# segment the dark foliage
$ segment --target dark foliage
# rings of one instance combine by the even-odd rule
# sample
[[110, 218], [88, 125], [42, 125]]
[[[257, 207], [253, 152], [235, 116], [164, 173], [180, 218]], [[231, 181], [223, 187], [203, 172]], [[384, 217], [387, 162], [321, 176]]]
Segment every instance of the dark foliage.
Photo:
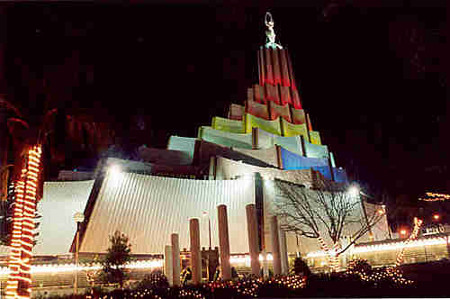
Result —
[[298, 257], [297, 257], [294, 262], [293, 270], [294, 274], [299, 275], [303, 275], [309, 277], [311, 274], [311, 272], [308, 266], [304, 260], [302, 258]]
[[114, 235], [110, 236], [110, 241], [111, 245], [108, 249], [107, 254], [103, 263], [103, 270], [100, 276], [103, 281], [107, 283], [118, 283], [122, 288], [126, 275], [125, 271], [123, 267], [130, 259], [131, 246], [128, 242], [128, 237], [117, 230]]
[[145, 277], [142, 281], [140, 281], [136, 287], [137, 290], [150, 289], [160, 289], [167, 288], [169, 287], [169, 283], [167, 278], [161, 271], [157, 270], [155, 271], [154, 271], [150, 274], [146, 276]]
[[12, 228], [12, 211], [13, 213], [12, 205], [9, 199], [5, 201], [0, 201], [0, 245], [4, 245], [7, 246], [10, 244], [10, 240]]

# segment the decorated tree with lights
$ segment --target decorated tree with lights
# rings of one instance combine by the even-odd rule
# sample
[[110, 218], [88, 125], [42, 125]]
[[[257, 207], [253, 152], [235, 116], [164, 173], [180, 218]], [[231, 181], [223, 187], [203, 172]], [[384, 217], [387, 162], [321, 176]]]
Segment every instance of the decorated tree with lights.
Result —
[[102, 263], [103, 265], [103, 270], [100, 276], [102, 280], [108, 283], [118, 283], [122, 287], [124, 281], [126, 277], [124, 266], [130, 261], [131, 257], [131, 245], [127, 236], [117, 230], [110, 238], [110, 246], [107, 251], [107, 255]]
[[[384, 207], [374, 211], [369, 216], [364, 209], [361, 213], [362, 207], [362, 203], [359, 196], [359, 190], [351, 192], [351, 186], [332, 182], [322, 181], [321, 188], [314, 190], [308, 189], [303, 186], [283, 181], [276, 180], [277, 189], [276, 212], [282, 220], [282, 225], [285, 230], [304, 237], [317, 239], [322, 249], [328, 254], [332, 264], [332, 269], [337, 268], [338, 256], [343, 253], [362, 237], [370, 231], [372, 227], [378, 223], [385, 215]], [[325, 239], [331, 241], [331, 250]], [[347, 242], [343, 242], [345, 235]]]
[[[1, 128], [4, 141], [8, 141], [12, 138], [5, 137], [5, 129], [13, 136], [13, 145], [16, 155], [14, 161], [15, 163], [11, 165], [13, 170], [11, 175], [5, 172], [5, 167], [2, 168], [1, 190], [5, 190], [5, 186], [11, 181], [14, 195], [11, 205], [13, 205], [12, 212], [11, 232], [9, 241], [10, 247], [10, 256], [8, 265], [10, 272], [6, 288], [6, 298], [13, 298], [19, 297], [28, 299], [31, 295], [31, 268], [32, 250], [35, 242], [37, 223], [37, 212], [36, 208], [41, 184], [42, 152], [42, 138], [43, 126], [29, 126], [17, 109], [10, 103], [2, 99], [1, 104], [9, 107], [9, 110], [15, 112], [15, 117], [3, 114], [2, 119], [7, 119], [7, 128]], [[4, 165], [7, 160], [8, 147], [3, 147], [1, 150], [2, 159], [1, 164]], [[16, 128], [15, 124], [19, 124], [21, 127], [27, 129], [21, 134], [14, 134]], [[31, 123], [38, 123], [37, 119], [46, 119], [48, 113], [44, 113], [42, 117], [34, 117]], [[45, 125], [45, 120], [40, 123]], [[5, 208], [9, 208], [7, 203]]]
[[[0, 98], [0, 201], [2, 201], [0, 212], [1, 230], [3, 237], [0, 242], [10, 245], [10, 258], [8, 264], [10, 272], [6, 288], [7, 299], [19, 296], [28, 299], [31, 295], [31, 270], [32, 249], [36, 241], [38, 221], [39, 216], [36, 209], [42, 186], [42, 175], [44, 168], [43, 158], [45, 150], [50, 158], [55, 159], [58, 145], [55, 138], [55, 129], [58, 116], [67, 123], [70, 131], [68, 136], [71, 141], [76, 141], [75, 136], [85, 136], [90, 142], [97, 134], [95, 129], [101, 129], [92, 122], [79, 120], [74, 121], [73, 115], [67, 114], [64, 108], [49, 108], [49, 104], [44, 101], [43, 106], [33, 102], [33, 112], [18, 108], [8, 101]], [[105, 144], [110, 132], [98, 140], [97, 144]]]

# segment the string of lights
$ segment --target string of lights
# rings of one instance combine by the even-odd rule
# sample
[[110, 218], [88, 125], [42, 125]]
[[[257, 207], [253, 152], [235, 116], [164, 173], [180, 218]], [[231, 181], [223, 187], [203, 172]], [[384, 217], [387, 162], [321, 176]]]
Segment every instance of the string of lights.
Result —
[[431, 202], [436, 201], [441, 201], [450, 200], [450, 195], [448, 194], [435, 193], [431, 192], [426, 192], [424, 197], [419, 198], [419, 200], [423, 201], [427, 201]]
[[[176, 294], [176, 298], [206, 298], [208, 294], [213, 294], [218, 290], [229, 289], [235, 291], [238, 295], [246, 297], [258, 297], [258, 292], [264, 285], [268, 286], [272, 285], [280, 287], [285, 287], [292, 290], [306, 287], [306, 277], [297, 275], [291, 275], [289, 276], [275, 277], [265, 280], [259, 277], [249, 277], [233, 281], [223, 281], [221, 280], [209, 282], [202, 285], [200, 289], [196, 289], [189, 286], [180, 288]], [[142, 298], [144, 297], [161, 298], [157, 291], [147, 287], [146, 289], [133, 291], [125, 294], [124, 298]], [[111, 298], [113, 297], [106, 296], [102, 298]]]
[[408, 279], [404, 278], [402, 272], [397, 268], [390, 267], [376, 270], [372, 270], [366, 259], [357, 259], [356, 260], [350, 261], [345, 275], [356, 275], [365, 282], [376, 283], [383, 281], [390, 281], [397, 285], [410, 285], [414, 283], [413, 281]]
[[13, 229], [11, 241], [11, 248], [9, 264], [9, 268], [10, 272], [6, 288], [6, 298], [31, 298], [31, 265], [32, 251], [34, 239], [35, 219], [38, 183], [40, 171], [41, 155], [42, 151], [40, 145], [35, 145], [29, 150], [24, 167], [23, 167], [20, 180], [16, 184], [16, 202], [13, 215]]
[[[414, 217], [414, 228], [408, 239], [405, 243], [405, 245], [406, 245], [417, 238], [420, 231], [420, 228], [423, 222], [422, 220], [417, 218], [418, 217]], [[403, 246], [403, 247], [399, 253], [398, 253], [396, 261], [396, 266], [399, 266], [403, 261], [405, 249], [405, 246]]]
[[291, 276], [274, 277], [267, 280], [265, 282], [263, 278], [255, 278], [257, 277], [240, 279], [236, 281], [216, 281], [207, 283], [202, 287], [212, 293], [213, 293], [215, 289], [221, 289], [230, 288], [235, 290], [239, 294], [247, 296], [256, 297], [258, 296], [258, 291], [264, 284], [282, 286], [291, 289], [295, 289], [302, 288], [306, 286], [306, 277], [301, 276], [297, 275], [289, 275]]
[[330, 255], [330, 250], [328, 246], [324, 240], [323, 240], [322, 236], [319, 236], [318, 239], [319, 244], [322, 250], [328, 257], [328, 262], [330, 262], [332, 258], [331, 253]]
[[193, 289], [180, 289], [178, 294], [178, 298], [207, 298], [197, 290]]
[[[77, 265], [73, 263], [69, 264], [52, 264], [36, 265], [32, 265], [30, 272], [32, 274], [44, 274], [46, 273], [53, 274], [78, 271], [90, 271], [101, 270], [103, 267], [101, 263], [85, 264], [81, 264]], [[162, 268], [164, 263], [164, 259], [153, 259], [155, 260], [150, 260], [134, 261], [129, 263], [124, 266], [124, 268], [129, 269], [155, 269]], [[11, 270], [5, 267], [0, 269], [0, 276], [7, 275], [11, 274]]]
[[339, 242], [337, 242], [333, 245], [332, 260], [332, 268], [337, 271], [339, 267], [339, 258], [337, 254], [337, 253], [340, 248], [340, 246]]

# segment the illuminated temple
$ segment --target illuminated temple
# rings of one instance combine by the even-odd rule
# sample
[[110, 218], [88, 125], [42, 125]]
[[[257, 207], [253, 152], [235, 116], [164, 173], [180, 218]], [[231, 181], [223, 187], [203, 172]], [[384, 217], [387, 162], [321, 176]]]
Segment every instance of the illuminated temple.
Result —
[[[178, 233], [180, 249], [189, 248], [189, 219], [198, 218], [200, 222], [200, 246], [206, 248], [219, 246], [217, 206], [226, 205], [228, 212], [229, 245], [233, 263], [237, 263], [250, 252], [247, 231], [246, 206], [253, 203], [258, 209], [258, 224], [261, 228], [258, 238], [259, 248], [271, 253], [269, 218], [272, 204], [276, 200], [274, 180], [278, 180], [301, 185], [310, 190], [319, 189], [322, 182], [349, 183], [345, 170], [337, 166], [330, 148], [323, 141], [318, 131], [314, 131], [308, 113], [304, 110], [288, 50], [275, 42], [273, 27], [268, 26], [267, 42], [256, 54], [258, 65], [258, 82], [249, 88], [244, 102], [230, 104], [227, 116], [214, 116], [210, 125], [201, 126], [196, 137], [170, 136], [166, 150], [143, 146], [139, 148], [140, 161], [123, 160], [115, 158], [102, 159], [93, 173], [61, 171], [58, 180], [44, 182], [42, 199], [38, 202], [38, 211], [41, 216], [36, 245], [32, 248], [35, 257], [60, 259], [73, 254], [76, 227], [73, 216], [76, 212], [84, 212], [84, 221], [80, 227], [80, 255], [90, 256], [105, 253], [109, 245], [109, 238], [117, 229], [129, 237], [134, 255], [162, 257], [173, 233]], [[386, 215], [371, 231], [371, 236], [364, 236], [354, 248], [353, 253], [362, 255], [381, 265], [395, 263], [396, 242], [386, 240], [390, 238]], [[317, 241], [286, 232], [286, 256], [293, 257], [300, 253], [314, 269], [320, 269], [326, 260]], [[378, 205], [363, 201], [357, 213], [363, 214], [378, 209]], [[388, 253], [385, 260], [377, 260], [376, 251], [384, 245]], [[0, 247], [0, 254], [6, 256], [9, 251], [7, 247]], [[445, 254], [447, 239], [438, 244], [443, 247], [441, 254]], [[210, 241], [208, 221], [212, 222]], [[342, 267], [347, 263], [342, 256]]]
[[[319, 132], [313, 130], [308, 114], [303, 108], [288, 50], [268, 38], [267, 44], [257, 51], [259, 82], [248, 89], [247, 98], [242, 104], [231, 103], [226, 117], [220, 116], [213, 117], [210, 125], [200, 126], [197, 137], [170, 136], [166, 150], [142, 146], [138, 149], [140, 161], [123, 160], [115, 158], [102, 159], [93, 173], [66, 171], [60, 171], [57, 181], [44, 181], [42, 198], [38, 204], [38, 213], [43, 216], [39, 221], [39, 234], [33, 251], [36, 256], [63, 256], [72, 253], [76, 227], [73, 217], [75, 212], [84, 212], [85, 219], [80, 228], [80, 254], [105, 253], [108, 246], [109, 238], [117, 229], [130, 237], [133, 254], [148, 255], [162, 254], [171, 234], [175, 232], [180, 235], [180, 248], [189, 248], [189, 218], [201, 219], [200, 231], [202, 247], [209, 247], [208, 228], [203, 216], [207, 214], [212, 226], [211, 244], [213, 248], [219, 245], [218, 236], [217, 205], [224, 204], [228, 207], [230, 248], [231, 254], [244, 255], [249, 251], [247, 234], [243, 233], [246, 227], [246, 205], [253, 204], [263, 207], [258, 221], [261, 225], [270, 213], [270, 203], [275, 200], [273, 180], [277, 179], [302, 185], [310, 189], [317, 189], [321, 181], [348, 182], [345, 170], [336, 166], [332, 152], [322, 141]], [[321, 249], [316, 241], [303, 238], [299, 241], [288, 234], [287, 239], [287, 249], [290, 254], [300, 253], [305, 256], [310, 252]], [[375, 239], [383, 240], [387, 233], [387, 221], [385, 226], [374, 232]], [[259, 242], [269, 238], [270, 230], [266, 220]], [[266, 250], [271, 252], [270, 242], [266, 242]]]

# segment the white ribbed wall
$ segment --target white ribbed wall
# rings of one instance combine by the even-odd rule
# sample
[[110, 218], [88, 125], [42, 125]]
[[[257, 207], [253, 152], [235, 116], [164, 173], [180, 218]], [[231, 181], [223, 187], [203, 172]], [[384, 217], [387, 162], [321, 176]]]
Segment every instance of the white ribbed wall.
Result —
[[189, 248], [189, 241], [188, 220], [193, 217], [200, 218], [201, 246], [208, 247], [208, 230], [207, 217], [202, 217], [203, 211], [207, 211], [211, 217], [212, 229], [212, 246], [218, 246], [217, 220], [217, 205], [226, 204], [228, 208], [231, 253], [238, 253], [248, 252], [245, 207], [248, 203], [255, 203], [254, 181], [252, 177], [235, 180], [195, 180], [159, 177], [128, 173], [109, 173], [106, 177], [100, 191], [80, 249], [81, 252], [105, 252], [109, 243], [108, 236], [119, 230], [128, 236], [132, 245], [132, 252], [136, 254], [153, 253], [163, 253], [165, 244], [169, 244], [171, 233], [179, 233], [181, 248]]
[[76, 232], [76, 224], [73, 217], [76, 212], [83, 212], [95, 180], [89, 180], [87, 181], [69, 181], [45, 182], [43, 189], [43, 197], [37, 207], [38, 213], [43, 216], [39, 220], [40, 224], [38, 228], [39, 234], [37, 238], [37, 243], [33, 248], [34, 254], [64, 254], [68, 253]]

